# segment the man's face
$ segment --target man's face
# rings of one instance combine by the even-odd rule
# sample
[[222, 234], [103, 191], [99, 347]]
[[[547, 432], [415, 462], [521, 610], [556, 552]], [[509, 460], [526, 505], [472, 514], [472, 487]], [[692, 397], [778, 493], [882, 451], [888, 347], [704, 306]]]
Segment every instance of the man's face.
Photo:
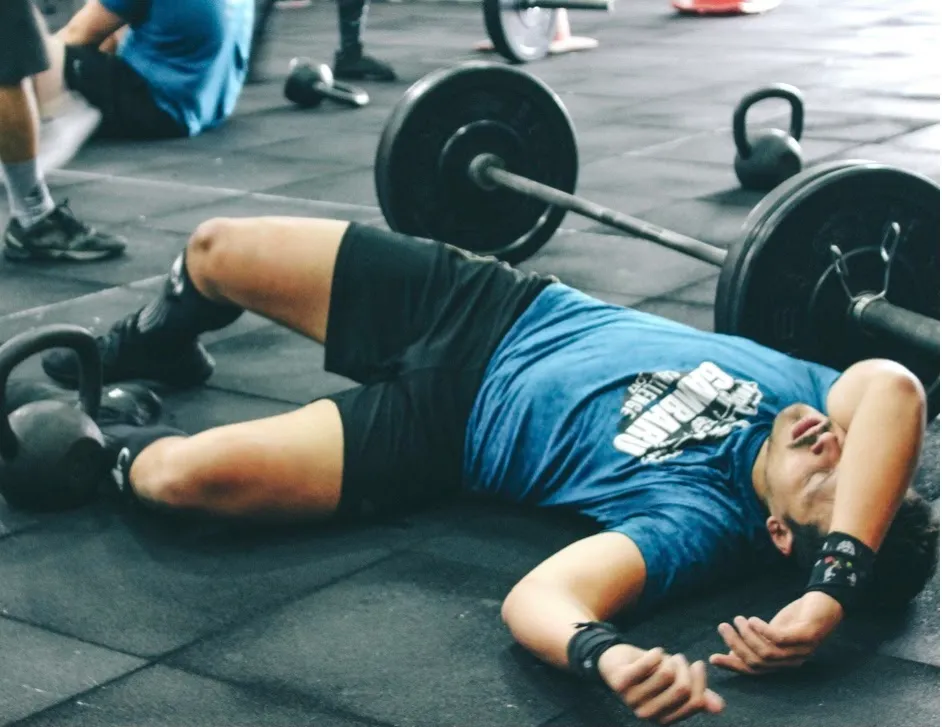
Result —
[[769, 438], [765, 472], [768, 504], [771, 516], [782, 521], [787, 517], [799, 524], [815, 525], [822, 533], [829, 529], [835, 496], [838, 468], [846, 434], [823, 414], [806, 404], [795, 404], [780, 412], [776, 418]]

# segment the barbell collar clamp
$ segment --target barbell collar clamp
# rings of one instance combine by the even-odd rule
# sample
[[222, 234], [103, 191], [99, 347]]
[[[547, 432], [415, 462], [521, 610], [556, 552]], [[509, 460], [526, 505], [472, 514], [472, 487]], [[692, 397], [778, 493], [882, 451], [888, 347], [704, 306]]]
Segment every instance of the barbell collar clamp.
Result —
[[848, 314], [860, 324], [861, 328], [874, 334], [887, 334], [895, 340], [901, 340], [932, 354], [938, 355], [940, 344], [940, 333], [939, 322], [935, 319], [890, 303], [882, 294], [866, 293], [854, 297]]

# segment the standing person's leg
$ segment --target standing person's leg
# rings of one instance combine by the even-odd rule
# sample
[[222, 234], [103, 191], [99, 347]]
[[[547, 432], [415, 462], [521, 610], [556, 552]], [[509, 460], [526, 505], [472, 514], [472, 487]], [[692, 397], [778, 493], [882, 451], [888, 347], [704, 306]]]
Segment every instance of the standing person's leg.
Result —
[[333, 73], [340, 80], [361, 80], [392, 81], [396, 80], [396, 74], [390, 65], [363, 53], [362, 36], [369, 7], [369, 0], [337, 0], [340, 46], [335, 55]]
[[13, 260], [31, 259], [97, 260], [119, 254], [126, 246], [124, 239], [101, 233], [75, 219], [67, 207], [55, 205], [44, 178], [44, 169], [50, 168], [51, 159], [62, 163], [73, 155], [94, 129], [98, 116], [92, 112], [91, 123], [85, 114], [64, 113], [60, 119], [43, 125], [41, 136], [38, 110], [30, 77], [47, 72], [50, 64], [43, 37], [44, 27], [28, 0], [7, 0], [0, 5], [0, 181], [5, 181], [12, 217], [4, 234], [5, 255]]

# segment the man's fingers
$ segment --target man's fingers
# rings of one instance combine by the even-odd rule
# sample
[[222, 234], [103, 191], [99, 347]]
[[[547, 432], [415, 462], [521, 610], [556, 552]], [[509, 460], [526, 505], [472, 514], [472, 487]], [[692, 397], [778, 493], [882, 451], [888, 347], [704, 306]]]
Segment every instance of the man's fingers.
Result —
[[671, 657], [670, 662], [674, 668], [672, 681], [665, 689], [642, 704], [635, 710], [635, 715], [642, 719], [649, 719], [658, 717], [663, 714], [672, 712], [686, 704], [692, 695], [693, 685], [693, 679], [689, 663], [683, 655], [677, 654]]
[[635, 709], [651, 700], [673, 684], [676, 666], [672, 658], [664, 658], [657, 670], [642, 682], [623, 693], [623, 699], [628, 705]]
[[660, 666], [664, 658], [663, 648], [655, 648], [646, 652], [640, 657], [619, 670], [613, 679], [609, 681], [609, 686], [616, 692], [623, 695], [632, 688], [642, 683], [652, 675]]
[[789, 652], [781, 648], [774, 642], [762, 635], [752, 626], [752, 622], [742, 617], [737, 617], [734, 622], [739, 635], [745, 644], [758, 658], [761, 665], [792, 657]]
[[761, 658], [748, 646], [735, 627], [727, 623], [722, 623], [717, 630], [728, 647], [734, 653], [746, 664], [751, 668], [755, 668], [761, 665]]
[[666, 725], [682, 720], [705, 708], [706, 676], [706, 668], [704, 662], [698, 661], [690, 666], [691, 686], [690, 695], [686, 702], [673, 711], [661, 716], [658, 720], [659, 724]]
[[712, 665], [729, 670], [735, 671], [740, 673], [752, 675], [756, 672], [735, 653], [731, 652], [728, 654], [715, 654], [710, 657], [709, 661]]

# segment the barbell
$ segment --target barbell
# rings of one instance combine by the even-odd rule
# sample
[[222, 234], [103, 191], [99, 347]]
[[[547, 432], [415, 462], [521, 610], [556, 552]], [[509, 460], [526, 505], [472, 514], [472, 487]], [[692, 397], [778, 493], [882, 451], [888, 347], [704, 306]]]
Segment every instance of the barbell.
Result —
[[590, 10], [610, 12], [614, 4], [614, 0], [482, 0], [485, 27], [495, 50], [511, 62], [519, 64], [535, 61], [547, 56], [556, 31], [558, 9], [577, 10]]
[[544, 83], [514, 66], [475, 61], [436, 71], [414, 83], [395, 106], [378, 143], [374, 172], [377, 195], [386, 221], [392, 230], [445, 242], [479, 254], [518, 264], [533, 255], [552, 237], [568, 211], [675, 250], [722, 269], [717, 288], [714, 325], [717, 332], [748, 337], [789, 354], [843, 370], [856, 361], [876, 357], [898, 360], [920, 377], [930, 395], [930, 416], [938, 412], [939, 348], [939, 186], [915, 173], [872, 162], [845, 159], [808, 168], [772, 190], [751, 212], [743, 224], [738, 240], [727, 250], [575, 196], [579, 157], [572, 122], [560, 98]]

